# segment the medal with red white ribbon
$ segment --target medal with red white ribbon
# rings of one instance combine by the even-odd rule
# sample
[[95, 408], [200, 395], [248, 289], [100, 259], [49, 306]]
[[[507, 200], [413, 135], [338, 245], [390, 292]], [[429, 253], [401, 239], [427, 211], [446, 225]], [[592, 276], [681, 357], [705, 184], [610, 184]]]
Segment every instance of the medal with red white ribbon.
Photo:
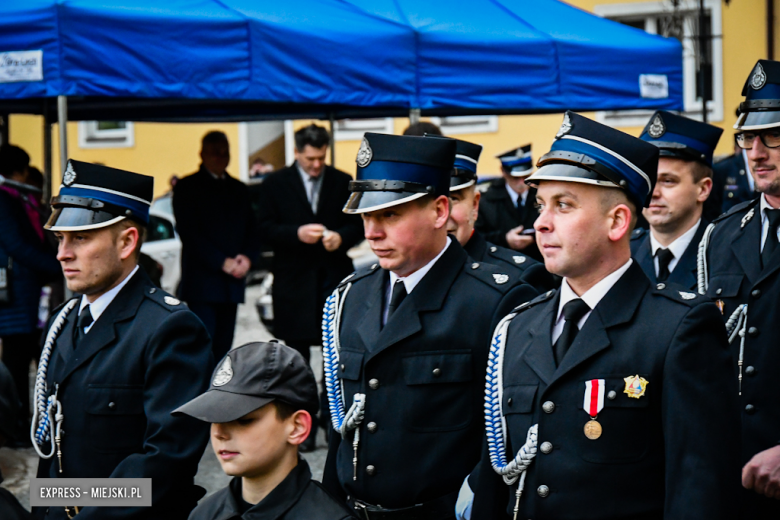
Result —
[[599, 412], [603, 409], [604, 405], [605, 387], [605, 379], [594, 379], [585, 382], [585, 391], [584, 395], [583, 408], [592, 419], [584, 425], [584, 432], [587, 439], [596, 440], [602, 435], [602, 425], [596, 420]]

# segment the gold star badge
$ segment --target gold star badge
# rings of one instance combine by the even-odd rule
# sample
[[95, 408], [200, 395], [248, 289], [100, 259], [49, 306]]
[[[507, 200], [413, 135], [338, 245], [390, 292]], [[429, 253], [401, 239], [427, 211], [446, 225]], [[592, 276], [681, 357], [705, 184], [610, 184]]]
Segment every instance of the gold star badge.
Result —
[[624, 393], [628, 395], [631, 398], [635, 398], [637, 399], [645, 395], [646, 389], [649, 381], [637, 375], [633, 376], [624, 377], [625, 385]]

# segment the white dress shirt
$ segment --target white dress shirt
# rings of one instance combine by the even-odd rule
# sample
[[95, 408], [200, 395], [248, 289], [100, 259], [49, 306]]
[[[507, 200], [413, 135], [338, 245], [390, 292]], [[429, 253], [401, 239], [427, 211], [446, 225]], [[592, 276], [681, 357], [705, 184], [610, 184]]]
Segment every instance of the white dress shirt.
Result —
[[401, 280], [406, 288], [407, 294], [410, 294], [428, 272], [444, 253], [451, 244], [451, 239], [447, 235], [445, 246], [437, 256], [424, 266], [405, 277], [402, 278], [390, 270], [390, 282], [385, 294], [385, 309], [383, 313], [383, 323], [386, 323], [388, 317], [389, 305], [392, 295], [392, 289], [395, 285], [396, 281]]
[[132, 272], [116, 286], [100, 296], [96, 300], [90, 304], [86, 295], [83, 295], [81, 299], [78, 316], [80, 316], [84, 308], [89, 305], [90, 307], [90, 312], [93, 318], [93, 322], [87, 327], [85, 327], [84, 332], [88, 333], [101, 315], [121, 290], [129, 281], [138, 270], [140, 266], [136, 265]]
[[[668, 267], [669, 273], [672, 272], [694, 237], [701, 223], [701, 219], [699, 219], [696, 224], [666, 247], [674, 255], [670, 261]], [[657, 251], [663, 247], [656, 239], [651, 228], [650, 236], [651, 250], [653, 257], [655, 272], [657, 277], [659, 272], [659, 260], [656, 255]]]
[[511, 199], [514, 206], [518, 208], [518, 198], [522, 201], [523, 206], [525, 206], [527, 199], [529, 191], [527, 190], [520, 194], [519, 194], [512, 189], [508, 183], [505, 183], [505, 187]]
[[[768, 226], [769, 222], [768, 217], [766, 211], [768, 209], [775, 209], [767, 202], [765, 194], [761, 194], [760, 199], [760, 204], [761, 224], [762, 228], [761, 233], [761, 240], [760, 251], [762, 251], [765, 243], [768, 232]], [[778, 227], [778, 238], [780, 241], [780, 227]]]
[[553, 328], [552, 335], [552, 343], [554, 344], [562, 333], [565, 322], [563, 314], [563, 308], [565, 304], [574, 299], [580, 298], [591, 308], [580, 320], [578, 324], [580, 330], [591, 314], [593, 310], [600, 301], [629, 268], [633, 260], [629, 259], [624, 265], [601, 280], [592, 287], [581, 296], [579, 296], [571, 289], [566, 278], [562, 281], [557, 319]]

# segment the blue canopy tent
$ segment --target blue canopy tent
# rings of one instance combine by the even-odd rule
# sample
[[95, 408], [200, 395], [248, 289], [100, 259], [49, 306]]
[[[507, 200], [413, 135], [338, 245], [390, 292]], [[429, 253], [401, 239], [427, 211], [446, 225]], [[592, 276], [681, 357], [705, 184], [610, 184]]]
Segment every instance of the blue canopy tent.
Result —
[[77, 120], [198, 121], [298, 118], [405, 116], [415, 108], [425, 115], [541, 113], [580, 110], [645, 108], [683, 109], [681, 44], [597, 17], [555, 0], [424, 0], [300, 0], [294, 3], [271, 0], [119, 0], [108, 6], [106, 0], [30, 0], [0, 5], [0, 112], [54, 113], [55, 107], [46, 101], [62, 95], [68, 98], [68, 118]]

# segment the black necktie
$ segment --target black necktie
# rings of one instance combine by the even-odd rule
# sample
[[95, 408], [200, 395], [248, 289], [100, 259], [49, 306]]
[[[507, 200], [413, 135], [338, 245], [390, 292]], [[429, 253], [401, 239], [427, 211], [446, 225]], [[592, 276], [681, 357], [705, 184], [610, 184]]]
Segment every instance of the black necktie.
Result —
[[670, 274], [669, 267], [670, 262], [674, 258], [674, 254], [668, 249], [663, 248], [659, 248], [656, 253], [656, 257], [658, 258], [658, 267], [657, 282], [663, 282], [667, 280]]
[[77, 323], [77, 339], [75, 343], [74, 348], [78, 346], [86, 335], [84, 329], [92, 324], [94, 320], [90, 310], [90, 305], [87, 305], [81, 312], [78, 318]]
[[778, 246], [778, 238], [777, 236], [778, 224], [780, 224], [780, 209], [768, 209], [765, 210], [768, 220], [768, 227], [766, 239], [761, 254], [761, 260], [762, 268], [768, 265], [770, 258]]
[[573, 343], [579, 331], [578, 323], [586, 313], [592, 309], [581, 299], [577, 298], [566, 303], [563, 308], [563, 314], [565, 321], [562, 333], [554, 345], [554, 352], [556, 363], [559, 366], [568, 350]]
[[395, 283], [393, 287], [391, 296], [390, 301], [388, 307], [388, 321], [394, 312], [407, 296], [408, 294], [405, 287], [403, 281], [399, 279]]

